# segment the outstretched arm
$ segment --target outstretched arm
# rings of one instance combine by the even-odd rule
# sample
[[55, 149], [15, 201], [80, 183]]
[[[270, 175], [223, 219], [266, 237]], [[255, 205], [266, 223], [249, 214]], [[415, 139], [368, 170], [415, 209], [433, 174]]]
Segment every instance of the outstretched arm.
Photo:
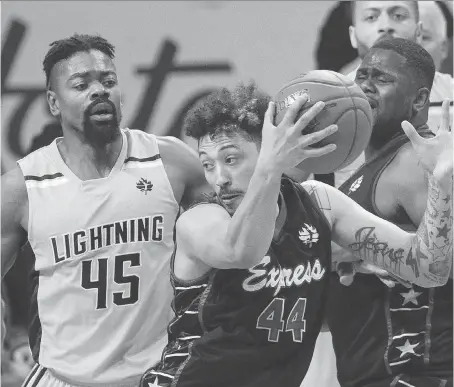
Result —
[[381, 267], [397, 278], [414, 283], [422, 287], [432, 287], [442, 285], [446, 283], [452, 263], [452, 202], [447, 194], [443, 194], [436, 184], [430, 185], [429, 192], [428, 207], [420, 226], [416, 234], [406, 232], [397, 226], [378, 217], [368, 212], [350, 198], [334, 188], [319, 182], [310, 182], [317, 186], [317, 190], [324, 191], [329, 198], [332, 206], [333, 218], [332, 238], [338, 244], [348, 250], [356, 257], [368, 263]]
[[[442, 285], [446, 283], [452, 269], [452, 202], [453, 180], [453, 138], [450, 130], [449, 99], [443, 102], [443, 118], [442, 123], [436, 136], [432, 138], [422, 138], [411, 124], [403, 121], [402, 126], [419, 158], [421, 165], [428, 174], [427, 203], [425, 211], [416, 234], [401, 235], [402, 230], [393, 225], [394, 233], [388, 224], [389, 230], [379, 228], [374, 224], [355, 225], [356, 229], [351, 229], [352, 223], [342, 221], [349, 218], [351, 212], [345, 213], [342, 207], [338, 207], [337, 224], [336, 230], [342, 246], [350, 248], [358, 257], [375, 264], [380, 264], [398, 279], [408, 280], [421, 286], [429, 287]], [[355, 212], [366, 221], [366, 213], [359, 214], [358, 206], [354, 204]], [[401, 239], [401, 247], [396, 239], [397, 234]], [[337, 205], [347, 205], [341, 202]]]

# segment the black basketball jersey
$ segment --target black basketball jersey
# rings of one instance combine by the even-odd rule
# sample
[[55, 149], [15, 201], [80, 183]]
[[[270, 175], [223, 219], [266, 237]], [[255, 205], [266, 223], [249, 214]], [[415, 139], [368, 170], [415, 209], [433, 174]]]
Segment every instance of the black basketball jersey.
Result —
[[331, 260], [331, 236], [330, 227], [327, 220], [303, 188], [285, 176], [281, 183], [281, 204], [274, 237], [267, 254], [259, 264], [250, 269], [212, 270], [198, 280], [189, 282], [179, 280], [172, 274], [172, 281], [175, 291], [173, 306], [176, 315], [168, 329], [169, 343], [165, 349], [160, 363], [146, 372], [140, 385], [146, 387], [152, 385], [181, 387], [299, 387], [309, 367], [317, 337], [321, 327], [328, 289]]
[[[452, 330], [452, 279], [443, 287], [428, 289], [413, 286], [412, 290], [397, 284], [394, 288], [388, 288], [374, 275], [356, 274], [352, 285], [348, 287], [340, 285], [338, 275], [332, 274], [327, 313], [329, 327], [332, 334], [337, 361], [338, 377], [341, 387], [379, 387], [399, 385], [398, 380], [402, 380], [402, 385], [437, 387], [445, 384], [442, 380], [452, 378], [453, 361]], [[376, 184], [382, 172], [393, 159], [399, 150], [409, 139], [403, 135], [394, 139], [375, 157], [364, 165], [348, 180], [339, 189], [371, 213], [382, 217], [374, 202]], [[388, 220], [396, 224], [411, 227], [411, 222], [407, 214], [403, 212]], [[419, 134], [428, 136], [430, 132], [422, 130]], [[434, 383], [430, 377], [435, 377]]]

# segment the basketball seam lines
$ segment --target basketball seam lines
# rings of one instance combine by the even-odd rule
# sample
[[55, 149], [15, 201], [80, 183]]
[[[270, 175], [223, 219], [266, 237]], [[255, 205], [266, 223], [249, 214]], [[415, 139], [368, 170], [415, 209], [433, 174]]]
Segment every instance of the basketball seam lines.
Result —
[[[352, 101], [354, 107], [351, 109], [349, 110], [354, 110], [355, 112], [355, 133], [353, 141], [352, 140], [350, 148], [348, 154], [349, 156], [351, 152], [355, 143], [357, 138], [358, 126], [358, 119], [357, 112], [358, 106], [357, 106], [353, 97], [348, 87], [346, 87], [346, 89]], [[339, 78], [337, 74], [332, 74], [337, 78], [343, 83], [344, 83], [341, 78]], [[341, 117], [346, 113], [345, 111], [344, 113]], [[345, 162], [346, 158], [344, 161]]]

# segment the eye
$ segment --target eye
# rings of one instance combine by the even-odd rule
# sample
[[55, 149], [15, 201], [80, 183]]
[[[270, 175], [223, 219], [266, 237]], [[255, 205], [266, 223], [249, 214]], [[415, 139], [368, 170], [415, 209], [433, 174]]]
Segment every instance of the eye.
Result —
[[104, 81], [103, 83], [105, 86], [110, 88], [115, 86], [118, 83], [115, 80], [111, 79]]
[[364, 80], [366, 77], [367, 76], [363, 73], [361, 73], [357, 72], [356, 77], [357, 80]]
[[397, 13], [395, 14], [394, 15], [394, 19], [398, 21], [402, 21], [406, 19], [406, 15], [405, 14]]
[[378, 15], [369, 15], [364, 18], [364, 20], [368, 22], [372, 22], [376, 21], [378, 17], [376, 16]]
[[226, 164], [232, 165], [236, 163], [237, 159], [238, 158], [231, 156], [227, 156], [225, 160]]
[[377, 80], [382, 83], [386, 83], [390, 82], [390, 80], [383, 76], [379, 76], [378, 78], [377, 76]]
[[210, 171], [214, 168], [213, 164], [207, 162], [203, 162], [202, 165], [203, 169], [206, 171]]
[[83, 83], [82, 83], [75, 85], [74, 88], [79, 91], [85, 90], [87, 88], [87, 84]]

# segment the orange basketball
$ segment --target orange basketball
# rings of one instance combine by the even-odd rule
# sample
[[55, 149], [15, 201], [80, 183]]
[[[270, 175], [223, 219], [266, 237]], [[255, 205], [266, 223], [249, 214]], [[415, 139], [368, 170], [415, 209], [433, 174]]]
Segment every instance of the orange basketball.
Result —
[[369, 141], [372, 130], [372, 113], [370, 105], [364, 93], [356, 83], [343, 75], [330, 70], [314, 70], [300, 76], [285, 85], [275, 96], [276, 108], [275, 125], [279, 124], [288, 108], [298, 96], [305, 92], [309, 94], [309, 100], [305, 105], [298, 118], [315, 103], [319, 101], [325, 102], [325, 107], [303, 131], [303, 135], [323, 129], [332, 124], [338, 124], [338, 131], [319, 142], [311, 147], [320, 147], [333, 143], [337, 145], [336, 150], [323, 156], [304, 160], [297, 168], [310, 172], [320, 174], [325, 174], [333, 172], [345, 167], [354, 161], [365, 149]]

